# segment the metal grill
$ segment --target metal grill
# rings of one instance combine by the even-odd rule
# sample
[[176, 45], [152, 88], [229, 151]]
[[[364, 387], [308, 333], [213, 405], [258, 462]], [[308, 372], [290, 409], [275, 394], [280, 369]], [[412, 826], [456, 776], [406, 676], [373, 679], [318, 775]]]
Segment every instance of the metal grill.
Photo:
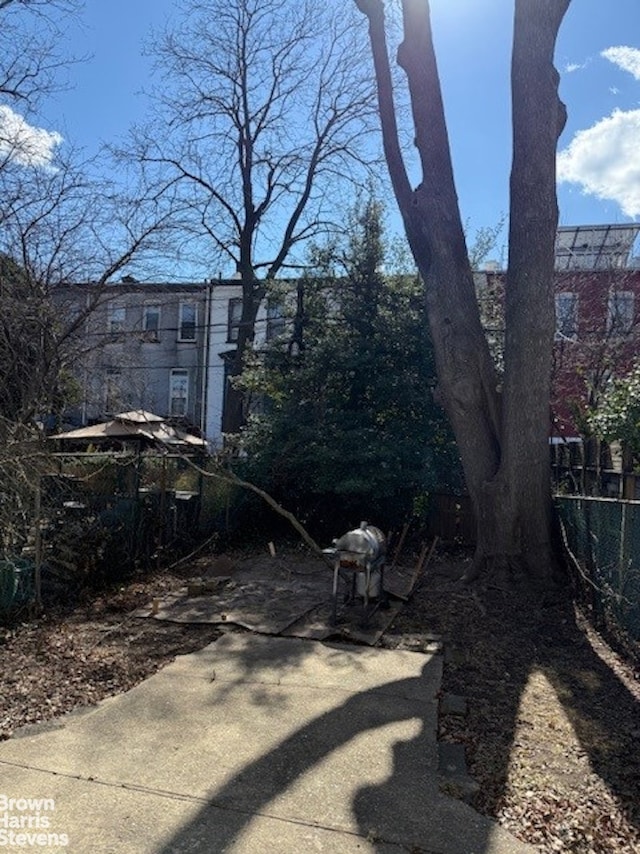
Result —
[[[380, 530], [363, 521], [358, 528], [351, 531], [334, 541], [334, 548], [325, 549], [324, 553], [332, 557], [334, 562], [333, 591], [333, 601], [331, 623], [335, 625], [337, 618], [337, 611], [339, 584], [340, 576], [346, 581], [349, 592], [346, 601], [355, 601], [359, 596], [363, 603], [363, 625], [367, 624], [370, 617], [377, 608], [387, 606], [388, 598], [384, 588], [384, 566], [386, 558], [386, 539]], [[376, 600], [372, 608], [370, 605], [371, 600]]]

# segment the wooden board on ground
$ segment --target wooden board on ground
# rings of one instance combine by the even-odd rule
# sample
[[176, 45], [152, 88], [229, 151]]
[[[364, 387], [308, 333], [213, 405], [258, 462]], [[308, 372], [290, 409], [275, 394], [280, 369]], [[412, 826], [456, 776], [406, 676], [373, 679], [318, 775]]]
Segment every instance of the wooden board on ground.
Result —
[[414, 566], [396, 566], [392, 569], [385, 569], [384, 580], [384, 588], [388, 593], [405, 601], [410, 597], [417, 579]]
[[[136, 616], [181, 623], [235, 624], [260, 633], [322, 639], [337, 637], [369, 644], [376, 643], [400, 610], [401, 604], [393, 601], [387, 610], [376, 609], [365, 622], [362, 601], [340, 606], [336, 625], [332, 626], [330, 621], [332, 606], [332, 572], [321, 560], [307, 556], [286, 554], [282, 556], [266, 555], [262, 558], [224, 562], [224, 567], [218, 565], [220, 559], [213, 559], [211, 566], [201, 561], [201, 577], [192, 580], [186, 588], [137, 611]], [[385, 573], [385, 587], [392, 596], [398, 596], [407, 601], [416, 579], [415, 568], [397, 566]]]
[[337, 638], [370, 645], [375, 645], [395, 618], [402, 607], [401, 603], [393, 602], [387, 610], [376, 609], [364, 623], [363, 605], [359, 602], [339, 608], [336, 624], [331, 626], [331, 602], [326, 602], [304, 615], [283, 632], [283, 636], [323, 640], [330, 638]]

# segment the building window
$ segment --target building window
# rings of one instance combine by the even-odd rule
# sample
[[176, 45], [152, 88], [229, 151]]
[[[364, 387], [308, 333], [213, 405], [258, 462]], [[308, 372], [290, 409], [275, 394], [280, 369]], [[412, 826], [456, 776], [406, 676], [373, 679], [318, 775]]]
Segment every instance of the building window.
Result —
[[197, 317], [197, 304], [194, 302], [180, 302], [179, 320], [178, 341], [196, 341]]
[[159, 341], [160, 319], [160, 305], [156, 304], [145, 304], [143, 310], [143, 322], [144, 340], [156, 342]]
[[124, 306], [120, 306], [112, 303], [108, 305], [108, 311], [107, 320], [108, 330], [110, 334], [116, 334], [124, 331], [126, 311]]
[[169, 411], [171, 416], [184, 417], [187, 413], [189, 388], [189, 377], [188, 370], [184, 369], [171, 369], [170, 376]]
[[120, 369], [107, 369], [105, 375], [105, 386], [104, 390], [105, 410], [106, 414], [113, 414], [119, 412], [122, 404], [121, 381], [121, 373]]
[[285, 321], [282, 303], [278, 300], [269, 300], [267, 304], [267, 323], [266, 336], [268, 342], [280, 336], [285, 332]]
[[607, 329], [608, 333], [615, 336], [626, 335], [630, 333], [633, 327], [634, 321], [634, 296], [633, 292], [625, 291], [615, 291], [610, 293], [608, 303], [608, 308]]
[[228, 307], [228, 334], [227, 338], [228, 342], [234, 343], [238, 341], [238, 338], [242, 315], [243, 302], [242, 298], [233, 298], [229, 300]]
[[576, 293], [564, 292], [556, 295], [555, 299], [556, 319], [556, 327], [555, 336], [556, 340], [576, 340], [578, 336], [578, 298]]

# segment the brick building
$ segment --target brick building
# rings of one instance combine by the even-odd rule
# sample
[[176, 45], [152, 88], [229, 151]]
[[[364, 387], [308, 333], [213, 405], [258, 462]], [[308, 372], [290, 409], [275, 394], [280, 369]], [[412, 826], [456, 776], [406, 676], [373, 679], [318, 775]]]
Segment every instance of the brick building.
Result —
[[[580, 414], [588, 405], [595, 405], [613, 377], [625, 376], [640, 355], [640, 260], [633, 252], [640, 224], [560, 227], [557, 234], [555, 292], [556, 323], [550, 408], [550, 442], [576, 441], [580, 439]], [[485, 327], [498, 364], [502, 357], [503, 323], [502, 299], [506, 274], [491, 264], [488, 269], [476, 274], [477, 289]]]

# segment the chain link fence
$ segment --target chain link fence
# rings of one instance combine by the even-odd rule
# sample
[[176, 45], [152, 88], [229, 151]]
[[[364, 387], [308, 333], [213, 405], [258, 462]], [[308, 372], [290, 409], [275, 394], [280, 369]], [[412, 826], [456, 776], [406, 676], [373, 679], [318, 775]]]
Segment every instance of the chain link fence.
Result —
[[591, 606], [595, 621], [621, 631], [635, 643], [640, 642], [640, 502], [578, 496], [557, 496], [556, 501], [566, 549], [573, 565], [581, 594]]

